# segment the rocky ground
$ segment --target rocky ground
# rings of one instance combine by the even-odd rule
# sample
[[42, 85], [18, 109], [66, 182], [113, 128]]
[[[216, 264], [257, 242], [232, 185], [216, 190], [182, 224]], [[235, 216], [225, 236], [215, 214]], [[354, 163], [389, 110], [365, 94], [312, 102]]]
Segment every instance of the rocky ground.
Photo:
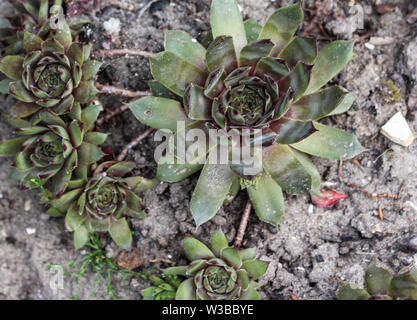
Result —
[[[323, 121], [356, 134], [361, 142], [368, 150], [354, 160], [343, 162], [341, 172], [337, 161], [313, 159], [324, 180], [324, 186], [346, 193], [350, 196], [332, 208], [315, 208], [308, 196], [287, 196], [285, 214], [277, 229], [262, 223], [255, 217], [251, 217], [243, 246], [257, 246], [260, 258], [271, 262], [267, 273], [261, 280], [261, 294], [266, 299], [290, 299], [292, 294], [301, 299], [334, 299], [339, 281], [362, 282], [366, 267], [376, 258], [395, 272], [416, 263], [417, 255], [417, 146], [403, 147], [392, 142], [379, 133], [380, 128], [399, 110], [403, 111], [413, 131], [417, 133], [417, 24], [410, 14], [417, 6], [417, 0], [365, 0], [323, 1], [305, 0], [302, 5], [307, 8], [301, 34], [305, 32], [324, 41], [356, 38], [355, 52], [356, 57], [334, 81], [346, 87], [356, 95], [356, 102], [347, 114], [332, 117]], [[64, 263], [80, 258], [85, 252], [74, 252], [70, 233], [63, 232], [63, 221], [43, 215], [44, 208], [39, 202], [37, 192], [21, 191], [16, 183], [7, 179], [12, 159], [2, 157], [0, 164], [0, 299], [68, 299], [72, 296], [73, 284], [66, 276], [62, 290], [53, 290], [57, 274], [46, 269], [50, 263]], [[163, 50], [163, 29], [182, 29], [201, 40], [209, 26], [209, 0], [120, 0], [118, 5], [102, 0], [100, 10], [92, 13], [92, 26], [80, 39], [92, 41], [96, 49], [121, 48], [138, 48], [155, 52]], [[143, 197], [150, 217], [133, 223], [136, 243], [144, 258], [138, 270], [144, 272], [157, 261], [185, 262], [179, 257], [181, 240], [186, 233], [208, 242], [210, 233], [220, 226], [231, 242], [234, 238], [247, 197], [243, 191], [231, 205], [222, 209], [212, 221], [196, 230], [189, 211], [189, 201], [198, 176], [174, 184], [162, 183], [153, 191], [146, 192]], [[106, 60], [97, 81], [132, 90], [147, 90], [146, 81], [152, 78], [146, 58], [120, 57]], [[116, 152], [147, 128], [135, 120], [128, 111], [101, 127], [112, 134], [108, 143]], [[262, 24], [277, 8], [296, 1], [239, 0], [245, 18], [252, 17]], [[137, 162], [139, 174], [151, 176], [157, 171], [152, 152], [156, 144], [151, 136], [129, 153], [128, 158]], [[148, 284], [139, 278], [115, 276], [112, 282], [120, 299], [141, 299], [139, 291]], [[95, 274], [88, 272], [81, 278], [76, 296], [81, 299], [93, 299]], [[99, 96], [107, 111], [117, 107], [127, 100], [115, 97]], [[121, 31], [109, 36], [103, 25], [112, 18], [120, 19]], [[0, 140], [12, 137], [11, 128], [0, 122]], [[96, 299], [106, 298], [106, 287], [100, 283]], [[12, 98], [1, 98], [1, 108], [6, 109], [12, 105]], [[0, 7], [2, 14], [13, 11], [6, 2], [2, 0]], [[118, 253], [116, 247], [108, 243], [108, 255], [115, 258]], [[384, 193], [398, 194], [398, 199], [374, 197]], [[350, 187], [352, 182], [370, 193]]]

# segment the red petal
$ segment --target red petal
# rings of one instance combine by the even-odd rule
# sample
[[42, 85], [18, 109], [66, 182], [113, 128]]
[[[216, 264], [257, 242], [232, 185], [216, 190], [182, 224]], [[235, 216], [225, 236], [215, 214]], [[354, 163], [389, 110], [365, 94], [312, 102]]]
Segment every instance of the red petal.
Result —
[[330, 207], [332, 206], [340, 200], [343, 199], [348, 198], [347, 194], [342, 193], [332, 190], [328, 189], [330, 190], [321, 190], [321, 197], [312, 196], [312, 201], [316, 206], [321, 207]]

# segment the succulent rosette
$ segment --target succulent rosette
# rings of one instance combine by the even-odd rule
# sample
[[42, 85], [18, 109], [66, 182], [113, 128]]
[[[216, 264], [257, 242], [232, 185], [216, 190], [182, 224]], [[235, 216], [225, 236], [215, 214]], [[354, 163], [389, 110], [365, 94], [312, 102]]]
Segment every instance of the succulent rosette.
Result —
[[180, 277], [169, 275], [161, 275], [151, 274], [149, 278], [152, 284], [152, 286], [142, 290], [141, 293], [144, 300], [158, 300], [156, 301], [165, 300], [174, 300], [177, 290], [181, 283]]
[[[355, 137], [348, 133], [319, 123], [320, 118], [345, 112], [352, 104], [355, 97], [340, 86], [330, 86], [323, 88], [353, 57], [353, 41], [336, 41], [323, 46], [320, 52], [315, 39], [294, 36], [302, 19], [302, 12], [300, 3], [278, 9], [267, 21], [263, 27], [252, 20], [243, 22], [236, 0], [213, 0], [211, 10], [212, 37], [206, 37], [207, 49], [183, 31], [166, 31], [165, 51], [153, 56], [150, 61], [152, 73], [155, 79], [149, 83], [154, 96], [140, 99], [130, 104], [130, 109], [141, 122], [157, 129], [168, 129], [174, 132], [176, 139], [194, 129], [218, 129], [228, 133], [232, 129], [244, 135], [244, 129], [261, 131], [262, 165], [254, 174], [248, 175], [243, 172], [244, 165], [201, 163], [200, 159], [185, 160], [172, 151], [159, 160], [158, 177], [164, 181], [177, 182], [201, 170], [201, 174], [191, 201], [191, 210], [196, 223], [200, 225], [212, 219], [224, 202], [234, 197], [241, 187], [247, 189], [258, 216], [263, 221], [277, 225], [284, 211], [283, 191], [292, 194], [310, 193], [320, 197], [320, 175], [306, 154], [339, 160], [350, 159], [364, 150]], [[206, 155], [209, 160], [213, 149], [206, 147]], [[177, 130], [177, 125], [182, 120], [186, 128]]]
[[[0, 18], [0, 44], [3, 44], [2, 56], [20, 54], [24, 54], [24, 35], [25, 31], [35, 35], [45, 41], [49, 37], [54, 34], [56, 26], [64, 16], [64, 11], [62, 5], [62, 0], [7, 0], [19, 11], [16, 15], [4, 18]], [[82, 19], [71, 21], [69, 26], [73, 34], [79, 33], [81, 26], [89, 22], [83, 16]]]
[[260, 300], [260, 296], [255, 289], [259, 286], [255, 281], [264, 275], [268, 267], [267, 263], [259, 260], [255, 260], [255, 248], [239, 250], [229, 247], [226, 237], [220, 229], [212, 234], [211, 243], [211, 249], [196, 239], [189, 237], [184, 238], [182, 242], [185, 255], [192, 262], [187, 266], [181, 266], [168, 268], [163, 272], [167, 275], [176, 275], [189, 278], [182, 282], [177, 291], [176, 296], [176, 300]]
[[[89, 239], [89, 233], [96, 232], [108, 232], [116, 243], [121, 247], [129, 250], [131, 248], [132, 236], [126, 217], [131, 217], [141, 219], [146, 216], [140, 199], [135, 192], [142, 192], [154, 187], [159, 182], [155, 179], [152, 180], [137, 176], [123, 177], [131, 173], [135, 166], [133, 162], [103, 162], [94, 172], [94, 175], [85, 180], [73, 180], [65, 194], [49, 203], [51, 207], [47, 213], [54, 216], [65, 215], [65, 223], [66, 227], [69, 231], [74, 232], [74, 244], [77, 249], [83, 247]], [[107, 166], [109, 168], [104, 172], [100, 171]]]
[[414, 268], [406, 268], [400, 271], [399, 275], [393, 276], [389, 270], [372, 264], [367, 270], [365, 276], [365, 289], [354, 283], [346, 283], [342, 285], [338, 292], [338, 299], [341, 300], [417, 300], [417, 270]]
[[49, 110], [44, 110], [38, 113], [34, 124], [21, 119], [15, 120], [6, 117], [6, 121], [15, 126], [15, 130], [19, 137], [0, 143], [0, 155], [17, 155], [14, 164], [15, 168], [12, 172], [11, 177], [21, 181], [22, 186], [29, 188], [44, 186], [50, 191], [52, 197], [62, 194], [70, 183], [72, 178], [82, 179], [86, 178], [88, 167], [102, 158], [104, 154], [98, 146], [106, 141], [107, 134], [90, 131], [100, 111], [101, 107], [97, 105], [93, 105], [84, 109], [81, 114], [82, 121], [69, 119], [64, 120]]
[[21, 118], [29, 117], [41, 109], [47, 108], [59, 115], [70, 113], [74, 107], [79, 109], [81, 105], [88, 103], [98, 92], [92, 80], [99, 70], [101, 63], [90, 59], [91, 46], [73, 43], [71, 33], [67, 23], [62, 21], [52, 37], [44, 41], [39, 36], [25, 31], [23, 41], [25, 56], [9, 55], [0, 60], [0, 70], [10, 79], [9, 88], [9, 93], [21, 102], [10, 111], [14, 117]]

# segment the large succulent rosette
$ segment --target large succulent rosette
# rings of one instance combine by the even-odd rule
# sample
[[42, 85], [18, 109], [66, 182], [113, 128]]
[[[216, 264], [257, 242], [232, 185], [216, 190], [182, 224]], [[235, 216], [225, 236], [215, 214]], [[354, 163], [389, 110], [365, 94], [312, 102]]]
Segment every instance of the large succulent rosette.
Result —
[[0, 71], [10, 78], [9, 93], [21, 102], [10, 111], [13, 117], [23, 118], [31, 116], [39, 110], [45, 108], [51, 109], [55, 113], [60, 115], [79, 111], [81, 105], [88, 103], [97, 93], [93, 79], [102, 64], [90, 59], [91, 46], [74, 43], [68, 25], [64, 20], [61, 28], [56, 31], [53, 38], [43, 41], [40, 37], [25, 31], [24, 40], [25, 56], [10, 55], [3, 58], [0, 62]]
[[92, 105], [82, 111], [83, 123], [71, 119], [67, 122], [47, 109], [37, 114], [35, 124], [30, 123], [24, 120], [12, 120], [5, 118], [8, 122], [16, 127], [16, 132], [20, 137], [6, 141], [0, 144], [0, 155], [17, 155], [14, 164], [15, 168], [12, 172], [11, 177], [21, 181], [23, 187], [31, 188], [41, 186], [50, 191], [50, 197], [58, 196], [64, 192], [72, 179], [85, 179], [87, 174], [88, 166], [100, 160], [104, 154], [98, 146], [106, 141], [107, 134], [89, 131], [94, 123], [95, 119], [99, 112], [100, 106]]
[[[155, 80], [149, 83], [154, 96], [141, 99], [130, 104], [130, 109], [141, 122], [158, 129], [169, 129], [174, 132], [177, 139], [184, 136], [193, 129], [219, 129], [228, 133], [232, 128], [244, 136], [245, 129], [262, 131], [262, 137], [250, 139], [248, 144], [258, 141], [263, 147], [260, 152], [262, 163], [258, 171], [250, 175], [244, 174], [245, 165], [214, 164], [208, 160], [204, 166], [197, 158], [181, 162], [177, 153], [171, 151], [159, 160], [158, 175], [161, 180], [177, 182], [203, 169], [191, 201], [191, 210], [197, 225], [201, 225], [213, 217], [225, 201], [233, 198], [242, 186], [247, 189], [260, 220], [276, 225], [284, 211], [283, 190], [292, 195], [308, 192], [320, 197], [320, 175], [305, 153], [321, 157], [343, 160], [351, 158], [364, 151], [357, 139], [346, 132], [323, 125], [317, 121], [327, 116], [344, 112], [353, 104], [354, 96], [339, 86], [322, 87], [337, 74], [352, 59], [353, 41], [336, 41], [326, 45], [318, 52], [316, 40], [294, 35], [303, 17], [300, 3], [279, 9], [271, 16], [263, 27], [251, 20], [244, 23], [235, 0], [213, 0], [211, 11], [212, 38], [207, 38], [207, 49], [183, 31], [166, 31], [165, 51], [151, 57], [151, 69]], [[177, 130], [177, 125], [182, 120], [186, 128]], [[207, 147], [206, 152], [209, 160], [213, 149]]]
[[[62, 0], [7, 0], [17, 9], [18, 14], [4, 18], [0, 18], [0, 43], [4, 47], [1, 51], [1, 56], [23, 54], [24, 52], [24, 37], [25, 31], [35, 35], [43, 40], [54, 36], [56, 26], [61, 22], [60, 20], [64, 18], [64, 10], [62, 6]], [[80, 30], [82, 25], [86, 24], [88, 21], [83, 17], [76, 20], [70, 21], [69, 26], [73, 34], [77, 34]]]
[[51, 215], [66, 215], [65, 220], [67, 230], [74, 232], [74, 244], [77, 249], [85, 245], [89, 238], [89, 233], [96, 232], [109, 232], [116, 244], [125, 249], [130, 249], [132, 240], [132, 236], [126, 218], [130, 217], [141, 219], [146, 216], [140, 199], [135, 192], [142, 192], [154, 187], [158, 181], [155, 179], [150, 180], [142, 177], [137, 176], [123, 177], [130, 173], [134, 168], [134, 163], [130, 162], [105, 162], [97, 168], [102, 168], [109, 167], [104, 173], [100, 170], [96, 170], [93, 176], [76, 186], [77, 181], [73, 181], [71, 190], [64, 194], [59, 198], [49, 203], [51, 207], [47, 213]]
[[341, 300], [417, 300], [417, 268], [406, 268], [402, 270], [395, 276], [392, 275], [390, 271], [382, 267], [376, 265], [372, 265], [367, 270], [365, 276], [365, 289], [354, 283], [343, 283], [338, 292], [338, 299]]
[[258, 284], [254, 281], [265, 274], [268, 267], [268, 263], [258, 260], [254, 260], [255, 256], [255, 249], [237, 250], [228, 246], [228, 243], [222, 231], [218, 230], [212, 235], [211, 242], [211, 249], [196, 239], [187, 236], [182, 242], [185, 254], [191, 262], [188, 266], [171, 267], [165, 270], [165, 275], [177, 275], [189, 278], [182, 282], [177, 291], [176, 296], [176, 300], [259, 300], [260, 297], [256, 290]]

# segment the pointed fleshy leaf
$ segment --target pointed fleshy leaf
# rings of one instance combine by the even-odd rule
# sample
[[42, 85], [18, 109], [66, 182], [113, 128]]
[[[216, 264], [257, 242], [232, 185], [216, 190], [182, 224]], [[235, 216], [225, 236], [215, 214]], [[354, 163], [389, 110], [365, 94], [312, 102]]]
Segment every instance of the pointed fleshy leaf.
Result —
[[77, 250], [85, 246], [87, 243], [89, 239], [89, 233], [86, 227], [82, 225], [77, 228], [74, 233], [74, 246], [76, 250]]
[[183, 31], [175, 30], [165, 31], [165, 50], [173, 53], [185, 60], [195, 65], [204, 71], [206, 68], [205, 59], [206, 49], [187, 33]]
[[298, 194], [307, 192], [311, 189], [312, 183], [312, 179], [310, 175], [288, 146], [275, 143], [269, 147], [263, 149], [263, 165], [265, 169], [271, 176], [281, 187], [285, 191], [291, 194]]
[[205, 96], [204, 92], [204, 88], [197, 85], [192, 84], [186, 91], [184, 97], [184, 107], [188, 114], [188, 117], [194, 120], [211, 120], [211, 109], [212, 101]]
[[255, 74], [260, 75], [268, 75], [274, 79], [275, 80], [279, 80], [288, 74], [289, 70], [283, 60], [276, 58], [268, 57], [260, 60], [256, 67]]
[[343, 101], [338, 105], [336, 109], [331, 112], [331, 113], [327, 115], [329, 116], [341, 114], [349, 110], [355, 100], [356, 99], [354, 94], [350, 93], [347, 93], [344, 97]]
[[260, 40], [250, 44], [242, 48], [239, 59], [239, 67], [246, 66], [251, 66], [257, 63], [261, 58], [268, 57], [274, 45], [269, 39], [263, 39], [265, 40]]
[[310, 95], [307, 95], [303, 97], [295, 103], [292, 104], [290, 111], [285, 115], [291, 118], [304, 121], [318, 120], [326, 116], [335, 110], [342, 102], [347, 93], [347, 91], [341, 87], [337, 86], [333, 86], [328, 88], [327, 88]]
[[79, 65], [83, 65], [84, 61], [84, 58], [82, 49], [78, 43], [73, 43], [68, 50], [67, 55], [71, 60], [78, 63]]
[[169, 182], [173, 183], [181, 181], [195, 173], [199, 171], [203, 168], [203, 164], [195, 163], [184, 163], [182, 164], [178, 163], [174, 163], [174, 159], [170, 154], [161, 158], [159, 164], [158, 163], [157, 175], [160, 180]]
[[98, 146], [94, 145], [90, 143], [86, 142], [82, 143], [79, 149], [80, 163], [83, 164], [89, 164], [94, 163], [98, 161], [105, 155]]
[[392, 297], [394, 300], [399, 299], [417, 300], [417, 269], [405, 270], [400, 272], [397, 276], [393, 277], [388, 290], [388, 295]]
[[3, 94], [9, 94], [9, 85], [12, 81], [13, 83], [13, 79], [6, 78], [6, 79], [1, 80], [0, 83], [0, 93]]
[[311, 38], [295, 37], [282, 51], [278, 57], [286, 61], [289, 66], [295, 66], [297, 63], [302, 62], [308, 65], [312, 65], [317, 57], [317, 43], [316, 39]]
[[75, 147], [79, 147], [83, 141], [84, 135], [84, 134], [81, 129], [78, 122], [75, 120], [73, 120], [70, 125], [69, 127], [69, 131], [71, 139], [71, 141]]
[[320, 188], [321, 182], [321, 176], [314, 164], [312, 162], [307, 155], [294, 149], [291, 149], [294, 155], [302, 165], [306, 171], [310, 174], [312, 180], [312, 184], [310, 192], [312, 196], [321, 196]]
[[273, 131], [277, 134], [276, 141], [281, 144], [292, 144], [304, 139], [316, 131], [311, 121], [306, 121], [308, 122], [283, 117], [277, 121], [271, 123], [270, 128]]
[[182, 241], [182, 245], [184, 249], [184, 252], [188, 260], [192, 262], [193, 261], [201, 259], [208, 259], [213, 258], [215, 257], [212, 251], [204, 244], [198, 240], [194, 238], [190, 237], [185, 237]]
[[183, 97], [186, 88], [192, 83], [203, 86], [207, 77], [207, 73], [199, 68], [183, 59], [171, 52], [165, 51], [166, 52], [159, 53], [150, 58], [151, 70], [155, 79], [179, 96]]
[[186, 277], [187, 275], [188, 266], [178, 266], [174, 267], [170, 267], [164, 270], [164, 275], [178, 275]]
[[102, 62], [97, 61], [93, 60], [87, 60], [82, 66], [82, 80], [86, 81], [89, 80], [93, 79], [97, 74], [102, 65]]
[[240, 268], [242, 265], [242, 261], [241, 257], [238, 252], [238, 251], [233, 248], [226, 248], [221, 251], [221, 257], [230, 265], [231, 265], [236, 268]]
[[90, 105], [82, 110], [81, 119], [82, 122], [86, 131], [90, 130], [94, 125], [102, 109], [101, 105]]
[[338, 296], [338, 300], [368, 300], [370, 297], [369, 293], [364, 289], [359, 287], [358, 285], [351, 283], [353, 284], [348, 284], [344, 285], [339, 291], [337, 295]]
[[11, 82], [9, 85], [9, 91], [11, 95], [12, 95], [18, 100], [29, 103], [33, 102], [37, 100], [35, 96], [29, 91], [24, 87], [23, 81], [14, 81], [16, 82]]
[[[58, 29], [54, 30], [53, 39], [57, 40], [60, 43], [66, 48], [69, 48], [72, 43], [72, 38], [71, 31], [68, 24], [65, 20], [61, 19], [60, 23], [60, 27]], [[52, 16], [55, 13], [51, 13]]]
[[5, 141], [5, 142], [0, 143], [0, 155], [3, 156], [16, 155], [14, 154], [18, 153], [24, 143], [29, 138], [25, 137], [20, 137], [22, 138], [17, 138]]
[[93, 81], [88, 81], [84, 82], [81, 82], [79, 86], [75, 89], [74, 95], [76, 102], [78, 102], [82, 104], [86, 104], [87, 103], [95, 97], [99, 92], [95, 86]]
[[96, 145], [100, 145], [104, 144], [108, 137], [108, 134], [99, 132], [87, 132], [85, 135], [85, 141]]
[[86, 216], [80, 214], [77, 209], [77, 205], [75, 202], [69, 209], [67, 213], [65, 218], [65, 222], [66, 228], [70, 231], [74, 231], [85, 221], [86, 217]]
[[212, 72], [218, 69], [224, 69], [228, 73], [229, 73], [238, 67], [238, 61], [232, 37], [228, 36], [219, 36], [211, 43], [207, 50], [206, 55], [206, 60], [207, 66], [209, 71]]
[[280, 220], [284, 212], [284, 199], [281, 187], [270, 177], [266, 176], [262, 176], [257, 179], [256, 185], [248, 188], [248, 192], [251, 200], [255, 209], [256, 213], [260, 220], [271, 224], [276, 226]]
[[192, 197], [190, 205], [192, 214], [197, 225], [199, 226], [213, 218], [221, 207], [233, 182], [234, 174], [228, 165], [222, 164], [214, 164], [206, 163], [202, 171]]
[[367, 290], [371, 295], [378, 295], [383, 294], [383, 295], [387, 294], [388, 289], [390, 284], [393, 277], [389, 271], [383, 268], [379, 267], [375, 265], [371, 265], [366, 271], [365, 278], [365, 282]]
[[279, 88], [285, 92], [290, 89], [294, 92], [293, 100], [294, 102], [300, 99], [304, 94], [308, 87], [310, 79], [310, 67], [305, 65], [305, 64], [300, 62], [283, 78], [279, 82]]
[[255, 259], [256, 253], [256, 249], [254, 248], [246, 248], [248, 249], [243, 249], [239, 251], [239, 253], [243, 262], [247, 260], [251, 260]]
[[261, 300], [261, 298], [259, 294], [254, 288], [250, 287], [245, 291], [243, 292], [240, 298], [240, 300], [247, 300], [245, 301], [252, 300]]
[[175, 100], [157, 97], [146, 97], [134, 101], [129, 104], [129, 108], [138, 120], [143, 123], [157, 129], [168, 129], [173, 132], [177, 131], [177, 123], [181, 121], [188, 123], [189, 121], [183, 110], [181, 103]]
[[177, 290], [175, 299], [178, 300], [196, 300], [196, 289], [194, 285], [194, 282], [192, 278], [186, 280], [181, 283]]
[[215, 256], [220, 257], [221, 253], [222, 250], [228, 247], [228, 242], [224, 234], [221, 230], [222, 229], [218, 229], [212, 234], [211, 241], [211, 249]]
[[140, 198], [134, 193], [131, 191], [127, 191], [126, 194], [126, 199], [127, 207], [131, 210], [138, 214], [139, 214], [143, 211]]
[[229, 36], [233, 37], [234, 44], [236, 51], [237, 56], [239, 56], [241, 50], [247, 43], [246, 33], [242, 17], [237, 2], [234, 0], [213, 0], [211, 6], [211, 13], [210, 20], [212, 31], [213, 37], [214, 39], [220, 36]]
[[249, 19], [244, 22], [244, 26], [247, 39], [248, 43], [250, 43], [254, 42], [258, 39], [259, 35], [262, 30], [262, 26], [254, 20], [253, 19]]
[[132, 177], [124, 178], [123, 181], [128, 184], [132, 191], [137, 192], [144, 192], [148, 190], [152, 189], [158, 185], [160, 181], [160, 180], [156, 178], [152, 179], [148, 179], [140, 176], [135, 176], [137, 177]]
[[182, 102], [182, 98], [171, 91], [159, 82], [154, 80], [151, 80], [147, 82], [147, 83], [152, 93], [152, 96], [161, 98], [165, 98], [175, 100]]
[[301, 4], [297, 2], [297, 4], [287, 6], [277, 10], [276, 12], [271, 15], [264, 26], [259, 36], [259, 39], [268, 39], [272, 40], [275, 44], [278, 52], [282, 50], [291, 40], [299, 26], [303, 18], [303, 14]]
[[132, 234], [127, 222], [125, 218], [118, 220], [112, 220], [110, 223], [109, 232], [112, 238], [117, 245], [122, 248], [126, 250], [130, 250], [131, 249], [132, 241]]
[[8, 55], [1, 59], [0, 64], [0, 71], [5, 74], [8, 78], [15, 80], [22, 80], [23, 68], [23, 63], [24, 59], [22, 57], [18, 56], [14, 56]]
[[231, 187], [225, 200], [224, 205], [225, 206], [231, 203], [235, 198], [241, 189], [240, 182], [240, 178], [237, 176], [235, 176]]
[[89, 218], [86, 223], [88, 228], [90, 231], [91, 232], [106, 232], [109, 230], [110, 226], [110, 219], [112, 218], [100, 219], [102, 220], [96, 219], [95, 219]]
[[341, 160], [351, 159], [361, 153], [365, 150], [358, 141], [357, 138], [347, 132], [314, 122], [314, 126], [318, 131], [305, 139], [297, 143], [290, 145], [294, 148], [305, 153], [320, 157]]
[[131, 172], [135, 167], [135, 163], [134, 162], [130, 162], [124, 161], [123, 162], [119, 162], [108, 168], [106, 172], [107, 175], [118, 177], [122, 177], [127, 174]]
[[336, 190], [326, 189], [328, 190], [323, 190], [321, 191], [319, 196], [312, 196], [312, 203], [318, 207], [330, 207], [337, 203], [340, 200], [348, 198], [348, 195], [340, 192], [334, 191]]
[[242, 268], [246, 270], [252, 279], [256, 280], [263, 276], [266, 272], [268, 267], [268, 263], [258, 260], [248, 260], [243, 263]]
[[23, 39], [24, 48], [27, 54], [28, 53], [34, 51], [41, 50], [42, 45], [43, 41], [41, 38], [34, 34], [24, 31], [24, 41]]
[[314, 93], [322, 87], [342, 70], [345, 66], [353, 57], [353, 51], [354, 41], [343, 41], [341, 40], [332, 42], [321, 49], [319, 52], [313, 67], [309, 86], [306, 92], [306, 94]]
[[38, 105], [34, 103], [30, 103], [18, 102], [17, 104], [12, 107], [9, 111], [10, 116], [13, 118], [25, 118], [32, 115], [41, 109], [41, 106]]

